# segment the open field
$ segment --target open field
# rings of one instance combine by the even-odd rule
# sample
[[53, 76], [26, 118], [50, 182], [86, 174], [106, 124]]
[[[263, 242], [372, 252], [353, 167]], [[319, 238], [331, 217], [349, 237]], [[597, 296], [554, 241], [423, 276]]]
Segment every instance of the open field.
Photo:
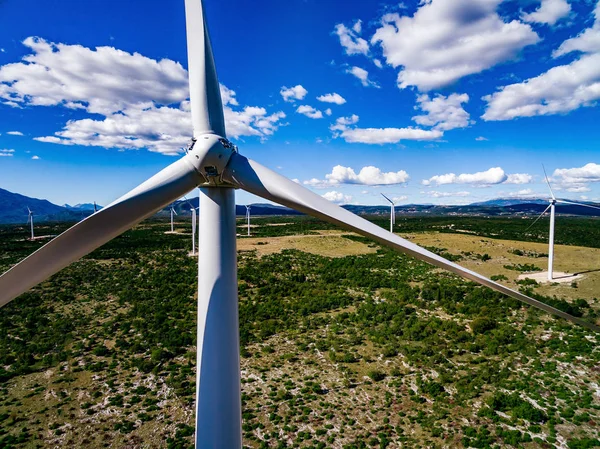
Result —
[[[597, 424], [600, 419], [600, 353], [595, 335], [405, 256], [399, 255], [355, 235], [301, 218], [275, 217], [254, 223], [257, 237], [238, 237], [244, 443], [247, 447], [394, 448], [449, 447], [579, 448], [599, 446]], [[195, 259], [184, 256], [191, 250], [190, 229], [179, 221], [176, 234], [165, 234], [170, 224], [149, 221], [128, 232], [0, 310], [0, 447], [192, 447], [195, 358]], [[512, 288], [523, 288], [558, 307], [597, 322], [599, 314], [600, 249], [582, 246], [556, 245], [556, 270], [586, 272], [576, 285], [537, 285], [531, 282], [516, 282], [523, 269], [546, 269], [547, 244], [499, 239], [471, 233], [499, 234], [492, 222], [460, 223], [461, 233], [414, 231], [421, 223], [411, 222], [412, 232], [402, 235], [487, 276], [505, 276], [499, 280]], [[0, 227], [0, 271], [42, 244], [22, 240], [24, 229]], [[57, 233], [62, 227], [47, 226], [48, 233]]]

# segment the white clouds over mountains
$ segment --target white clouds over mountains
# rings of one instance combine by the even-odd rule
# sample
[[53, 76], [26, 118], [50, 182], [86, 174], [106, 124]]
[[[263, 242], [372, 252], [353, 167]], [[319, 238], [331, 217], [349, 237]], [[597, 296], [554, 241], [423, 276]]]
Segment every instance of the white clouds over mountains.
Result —
[[[12, 107], [39, 106], [60, 106], [105, 116], [100, 120], [89, 118], [68, 121], [64, 128], [53, 136], [39, 137], [35, 140], [62, 144], [132, 149], [144, 148], [167, 154], [174, 154], [190, 140], [192, 132], [189, 110], [187, 71], [177, 62], [165, 59], [157, 61], [136, 53], [132, 54], [110, 47], [87, 48], [79, 45], [55, 44], [39, 38], [29, 37], [23, 43], [32, 51], [20, 62], [0, 66], [0, 101]], [[272, 134], [285, 114], [278, 112], [269, 115], [263, 107], [248, 106], [234, 111], [233, 106], [238, 106], [234, 91], [222, 86], [222, 92], [227, 133], [232, 137], [253, 136], [264, 138]]]
[[350, 167], [346, 167], [338, 165], [333, 168], [331, 173], [325, 175], [326, 180], [319, 180], [315, 178], [304, 182], [303, 184], [318, 188], [326, 188], [332, 186], [337, 186], [342, 184], [369, 185], [373, 186], [378, 185], [394, 185], [406, 183], [410, 178], [407, 172], [403, 170], [395, 172], [382, 172], [379, 168], [372, 166], [363, 167], [358, 174]]
[[422, 184], [428, 186], [434, 185], [463, 184], [468, 184], [482, 187], [500, 184], [526, 184], [532, 182], [532, 177], [527, 174], [506, 174], [504, 170], [500, 167], [494, 167], [486, 171], [469, 174], [467, 173], [457, 175], [453, 173], [449, 173], [441, 175], [436, 175], [426, 180], [422, 180]]

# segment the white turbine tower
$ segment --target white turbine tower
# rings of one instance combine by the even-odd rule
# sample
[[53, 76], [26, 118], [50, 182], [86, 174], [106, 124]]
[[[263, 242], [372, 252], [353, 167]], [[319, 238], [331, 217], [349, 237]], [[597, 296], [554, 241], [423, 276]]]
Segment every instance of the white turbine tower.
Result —
[[31, 239], [33, 242], [34, 238], [34, 232], [33, 215], [33, 211], [31, 211], [29, 207], [27, 207], [28, 211], [28, 219], [27, 224], [30, 224]]
[[393, 227], [395, 223], [395, 203], [385, 195], [382, 192], [381, 195], [391, 204], [390, 209], [390, 231], [392, 234], [393, 230]]
[[247, 205], [246, 206], [245, 205], [246, 209], [247, 229], [247, 236], [250, 236], [250, 212], [251, 206]]
[[239, 189], [310, 215], [371, 238], [382, 244], [510, 296], [523, 302], [599, 332], [600, 327], [570, 315], [491, 280], [384, 230], [378, 226], [328, 201], [300, 185], [243, 156], [226, 138], [223, 111], [216, 72], [201, 0], [185, 0], [191, 111], [193, 127], [192, 145], [183, 157], [114, 202], [70, 228], [0, 276], [0, 307], [73, 262], [124, 232], [200, 185], [199, 247], [198, 266], [198, 316], [195, 443], [197, 448], [240, 448], [242, 444], [237, 281], [235, 189]]
[[174, 215], [178, 215], [177, 214], [173, 206], [174, 205], [171, 205], [170, 210], [170, 219], [171, 233], [175, 232], [174, 231]]
[[200, 208], [196, 207], [196, 208], [192, 206], [191, 208], [192, 218], [192, 255], [196, 255], [196, 241], [197, 221], [197, 217], [196, 210]]
[[549, 189], [551, 197], [549, 200], [549, 205], [526, 230], [526, 232], [537, 223], [540, 218], [545, 215], [548, 210], [550, 210], [549, 239], [548, 264], [548, 272], [547, 277], [548, 281], [553, 281], [554, 249], [555, 219], [555, 209], [557, 204], [567, 204], [581, 206], [600, 210], [600, 207], [593, 206], [588, 204], [569, 201], [558, 199], [555, 196], [552, 189], [544, 166], [543, 168], [545, 179]]

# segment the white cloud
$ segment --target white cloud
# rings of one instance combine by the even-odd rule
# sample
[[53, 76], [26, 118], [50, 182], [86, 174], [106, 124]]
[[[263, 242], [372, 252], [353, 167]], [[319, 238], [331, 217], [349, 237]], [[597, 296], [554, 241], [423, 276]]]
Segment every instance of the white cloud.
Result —
[[342, 204], [346, 204], [352, 201], [352, 196], [343, 194], [343, 193], [335, 191], [331, 191], [322, 195], [322, 197], [331, 202]]
[[392, 201], [395, 203], [396, 203], [407, 200], [408, 198], [408, 196], [404, 195], [400, 196], [396, 196], [392, 197]]
[[567, 16], [571, 10], [571, 7], [566, 0], [541, 0], [541, 3], [538, 9], [531, 13], [526, 13], [522, 14], [522, 19], [527, 22], [532, 22], [553, 25], [560, 19]]
[[489, 121], [500, 120], [509, 120], [519, 117], [526, 117], [564, 113], [583, 107], [593, 106], [600, 97], [600, 2], [595, 9], [595, 24], [575, 37], [567, 40], [552, 54], [556, 58], [575, 51], [584, 53], [578, 59], [566, 65], [556, 66], [536, 77], [517, 83], [501, 87], [498, 91], [482, 98], [488, 103], [482, 118]]
[[334, 103], [338, 105], [340, 105], [346, 103], [346, 101], [342, 96], [337, 93], [334, 92], [317, 97], [317, 100], [323, 102], [330, 103]]
[[296, 100], [302, 100], [306, 95], [308, 91], [301, 85], [297, 85], [290, 88], [285, 87], [285, 86], [281, 89], [280, 93], [283, 98], [285, 102], [293, 102]]
[[600, 164], [593, 163], [589, 163], [581, 167], [556, 169], [552, 176], [552, 181], [558, 184], [557, 189], [565, 189], [570, 192], [587, 192], [591, 190], [588, 185], [589, 183], [600, 182]]
[[477, 141], [487, 141], [490, 140], [482, 136], [478, 136], [478, 137], [474, 139]]
[[304, 182], [304, 184], [319, 188], [326, 188], [330, 186], [336, 186], [342, 184], [367, 185], [394, 185], [406, 183], [410, 178], [407, 172], [403, 170], [395, 172], [382, 172], [379, 168], [372, 166], [363, 167], [358, 174], [350, 167], [346, 167], [338, 165], [333, 168], [331, 173], [325, 175], [326, 180], [319, 180], [315, 178]]
[[368, 71], [356, 66], [354, 66], [349, 69], [345, 72], [353, 75], [360, 80], [363, 86], [368, 87], [370, 86], [378, 88], [380, 87], [378, 84], [368, 79]]
[[24, 134], [22, 132], [18, 131], [9, 131], [5, 134], [17, 136], [23, 136]]
[[361, 21], [357, 20], [352, 28], [348, 28], [342, 24], [337, 24], [335, 27], [335, 32], [340, 39], [340, 43], [345, 50], [347, 55], [351, 55], [360, 54], [367, 55], [369, 51], [369, 45], [367, 41], [359, 36], [362, 30]]
[[444, 131], [459, 128], [464, 128], [470, 125], [469, 113], [463, 109], [462, 104], [469, 101], [469, 96], [466, 94], [458, 94], [454, 93], [446, 97], [439, 94], [432, 98], [425, 94], [419, 95], [417, 98], [418, 107], [427, 114], [411, 117], [418, 125], [434, 127], [432, 129]]
[[520, 198], [525, 197], [523, 198], [535, 197], [537, 196], [533, 191], [532, 189], [524, 189], [514, 192], [510, 192], [506, 195], [511, 198]]
[[328, 108], [324, 111], [327, 116], [331, 116], [332, 115], [332, 111], [331, 108]]
[[302, 105], [297, 108], [296, 112], [304, 115], [310, 118], [314, 119], [318, 119], [323, 118], [323, 115], [321, 111], [314, 108], [308, 105]]
[[504, 182], [507, 184], [526, 184], [531, 183], [533, 178], [531, 175], [524, 173], [516, 173], [514, 174], [508, 174], [507, 176], [507, 180]]
[[450, 192], [428, 191], [421, 191], [420, 194], [428, 196], [434, 198], [458, 197], [466, 197], [471, 195], [471, 193], [466, 191], [454, 192]]
[[14, 156], [15, 149], [0, 149], [0, 157], [10, 157]]
[[449, 85], [465, 76], [482, 72], [501, 62], [514, 58], [523, 47], [539, 42], [539, 38], [530, 26], [517, 20], [506, 22], [499, 16], [496, 10], [502, 0], [424, 0], [413, 16], [402, 16], [398, 13], [388, 13], [382, 17], [381, 24], [371, 40], [371, 44], [380, 43], [387, 63], [395, 68], [400, 67], [397, 81], [400, 88], [417, 86], [421, 91], [425, 91]]
[[439, 130], [425, 130], [411, 127], [405, 128], [362, 128], [350, 127], [358, 122], [359, 117], [355, 114], [350, 117], [339, 117], [334, 124], [329, 129], [334, 133], [334, 137], [340, 137], [349, 143], [386, 144], [397, 143], [403, 140], [435, 140], [443, 136], [443, 132]]
[[35, 160], [39, 160], [40, 158], [39, 156], [35, 155], [30, 159]]
[[501, 167], [495, 167], [482, 172], [478, 172], [470, 174], [469, 173], [457, 175], [453, 173], [449, 173], [441, 175], [436, 175], [426, 180], [422, 180], [422, 184], [427, 186], [434, 185], [461, 184], [468, 184], [480, 186], [487, 186], [505, 183], [506, 184], [523, 184], [531, 182], [532, 178], [529, 174], [511, 174], [507, 175]]
[[[108, 148], [137, 149], [143, 148], [166, 154], [174, 154], [189, 142], [192, 132], [188, 92], [187, 72], [179, 63], [169, 60], [156, 61], [136, 53], [132, 54], [110, 47], [87, 48], [79, 45], [55, 44], [39, 38], [27, 38], [23, 43], [32, 51], [20, 62], [0, 66], [0, 100], [20, 106], [61, 106], [72, 109], [78, 109], [103, 116], [68, 121], [62, 129], [51, 136], [35, 137], [39, 141], [67, 145], [98, 146]], [[229, 137], [256, 136], [263, 139], [274, 133], [285, 114], [281, 112], [267, 113], [265, 108], [253, 106], [233, 109], [239, 105], [234, 91], [222, 85], [221, 89], [227, 133]]]

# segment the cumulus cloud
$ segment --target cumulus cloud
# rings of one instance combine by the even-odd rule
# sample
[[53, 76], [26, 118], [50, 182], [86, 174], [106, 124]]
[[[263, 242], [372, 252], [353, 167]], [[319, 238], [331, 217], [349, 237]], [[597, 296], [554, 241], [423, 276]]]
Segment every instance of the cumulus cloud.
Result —
[[346, 103], [346, 101], [342, 96], [337, 93], [334, 92], [317, 97], [317, 100], [323, 102], [329, 103], [333, 103], [339, 105]]
[[536, 197], [536, 195], [532, 189], [524, 189], [517, 191], [508, 193], [507, 196], [511, 198], [523, 198]]
[[296, 112], [304, 115], [310, 118], [314, 119], [318, 119], [323, 118], [323, 115], [321, 111], [314, 108], [308, 105], [302, 105], [297, 108]]
[[360, 37], [362, 30], [362, 24], [361, 20], [357, 20], [352, 28], [348, 28], [342, 24], [337, 24], [335, 27], [335, 34], [339, 37], [340, 43], [345, 50], [346, 55], [353, 55], [360, 54], [367, 55], [369, 51], [369, 45], [367, 41]]
[[23, 136], [24, 134], [22, 132], [18, 131], [9, 131], [5, 134], [17, 136]]
[[363, 167], [357, 175], [353, 168], [339, 165], [333, 167], [331, 174], [325, 174], [325, 180], [321, 180], [314, 178], [303, 183], [307, 185], [320, 188], [326, 188], [330, 186], [336, 186], [342, 184], [367, 185], [394, 185], [406, 183], [410, 178], [407, 172], [403, 170], [395, 172], [382, 172], [379, 168], [372, 166]]
[[296, 85], [296, 86], [288, 88], [284, 86], [281, 89], [280, 93], [284, 101], [289, 102], [293, 102], [296, 100], [302, 100], [306, 95], [308, 91], [301, 85]]
[[340, 137], [349, 143], [386, 144], [397, 143], [403, 140], [420, 140], [422, 141], [435, 140], [443, 136], [443, 131], [437, 130], [425, 130], [411, 127], [405, 128], [364, 128], [350, 127], [358, 122], [359, 118], [356, 114], [349, 117], [339, 117], [336, 121], [330, 128], [335, 137]]
[[515, 57], [525, 46], [537, 43], [539, 38], [529, 25], [516, 20], [506, 22], [497, 14], [497, 8], [503, 0], [427, 0], [421, 2], [419, 8], [413, 16], [403, 15], [397, 12], [385, 14], [381, 20], [381, 24], [371, 40], [372, 44], [380, 43], [387, 63], [395, 68], [400, 67], [397, 81], [400, 88], [415, 86], [422, 92], [448, 85], [467, 75], [479, 73], [500, 63]]
[[565, 0], [541, 0], [541, 3], [538, 9], [530, 13], [522, 13], [522, 19], [527, 22], [532, 22], [553, 25], [560, 19], [567, 16], [571, 10], [570, 4]]
[[380, 87], [378, 84], [368, 79], [368, 71], [357, 66], [353, 66], [345, 71], [350, 74], [351, 74], [360, 80], [363, 86], [368, 87], [370, 86], [378, 88]]
[[322, 197], [329, 201], [340, 204], [346, 204], [352, 201], [352, 196], [343, 194], [343, 193], [335, 191], [331, 191], [322, 195]]
[[434, 198], [460, 197], [464, 197], [472, 195], [469, 191], [452, 192], [428, 191], [421, 191], [420, 194], [428, 196]]
[[0, 149], [0, 157], [13, 157], [14, 155], [15, 150], [13, 149]]
[[567, 40], [552, 54], [556, 58], [574, 52], [582, 52], [579, 58], [568, 64], [554, 67], [538, 76], [521, 82], [501, 87], [499, 91], [482, 98], [488, 103], [482, 118], [489, 121], [500, 120], [509, 120], [520, 117], [526, 117], [564, 113], [583, 107], [593, 106], [600, 97], [600, 2], [594, 10], [595, 21], [592, 27], [587, 29], [575, 37]]
[[482, 136], [479, 136], [474, 139], [477, 141], [487, 141], [490, 140]]
[[470, 123], [470, 116], [468, 112], [463, 109], [462, 104], [469, 102], [469, 96], [466, 94], [458, 94], [454, 93], [446, 97], [438, 94], [432, 98], [426, 94], [419, 95], [417, 98], [418, 108], [422, 110], [426, 114], [411, 117], [419, 125], [432, 127], [436, 130], [446, 131], [457, 128], [466, 128]]
[[332, 111], [331, 108], [328, 108], [324, 111], [327, 116], [331, 116], [332, 115]]
[[[67, 145], [99, 146], [107, 148], [144, 149], [173, 155], [190, 141], [192, 131], [188, 93], [187, 71], [177, 62], [165, 59], [157, 61], [136, 53], [132, 54], [110, 47], [87, 48], [83, 46], [51, 43], [39, 38], [29, 37], [22, 43], [32, 51], [19, 62], [0, 66], [0, 101], [10, 105], [25, 106], [61, 106], [103, 116], [68, 121], [62, 130], [50, 136], [35, 137], [39, 141]], [[239, 107], [235, 92], [225, 86], [221, 87], [227, 133], [230, 137], [253, 136], [263, 139], [272, 134], [285, 116], [284, 112], [267, 113], [265, 108], [253, 106]]]
[[39, 156], [35, 155], [30, 159], [35, 160], [39, 160], [40, 158]]
[[581, 167], [556, 169], [552, 176], [552, 181], [557, 184], [557, 188], [566, 190], [570, 192], [586, 192], [591, 190], [589, 187], [589, 183], [600, 182], [600, 164], [593, 163], [589, 163]]
[[426, 180], [422, 180], [422, 184], [428, 186], [433, 185], [462, 184], [469, 184], [479, 186], [487, 186], [499, 184], [520, 184], [531, 183], [532, 177], [527, 174], [506, 174], [504, 170], [500, 167], [494, 167], [486, 171], [469, 174], [467, 173], [457, 175], [453, 173], [449, 173], [441, 175], [436, 175]]

